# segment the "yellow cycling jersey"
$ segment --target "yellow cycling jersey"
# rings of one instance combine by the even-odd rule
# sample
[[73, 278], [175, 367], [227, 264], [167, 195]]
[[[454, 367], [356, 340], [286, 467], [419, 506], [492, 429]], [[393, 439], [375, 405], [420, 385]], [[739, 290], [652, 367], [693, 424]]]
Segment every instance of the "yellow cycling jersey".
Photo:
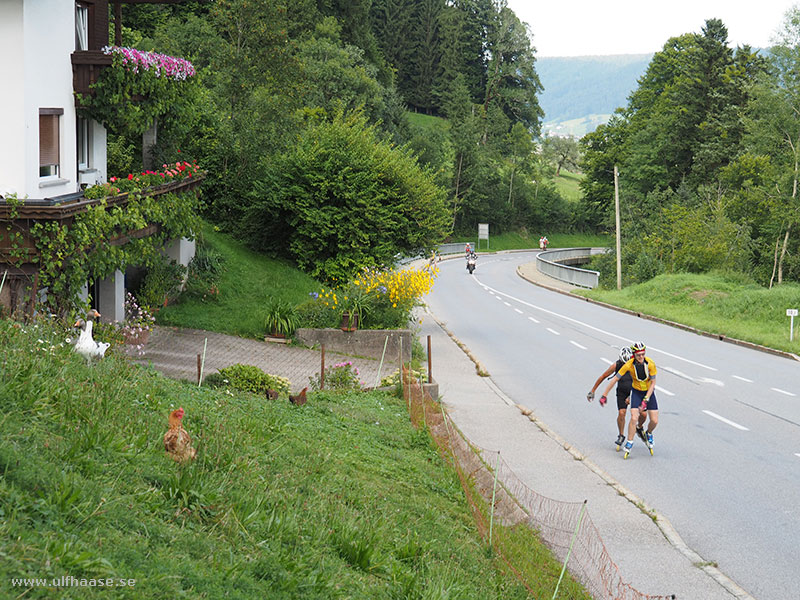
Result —
[[642, 391], [647, 391], [651, 378], [655, 378], [657, 371], [655, 363], [645, 355], [644, 361], [640, 364], [635, 362], [635, 358], [630, 359], [617, 371], [617, 376], [621, 378], [626, 373], [630, 373], [632, 378], [632, 388]]

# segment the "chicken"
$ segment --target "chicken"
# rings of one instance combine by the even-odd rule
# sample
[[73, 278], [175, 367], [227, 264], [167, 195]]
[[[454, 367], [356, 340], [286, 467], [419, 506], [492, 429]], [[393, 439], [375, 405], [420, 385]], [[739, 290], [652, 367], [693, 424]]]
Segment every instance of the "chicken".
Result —
[[192, 447], [190, 434], [182, 427], [182, 419], [184, 415], [184, 409], [181, 407], [171, 412], [169, 416], [169, 428], [164, 437], [164, 445], [167, 455], [177, 462], [181, 463], [194, 459], [196, 455], [196, 449]]
[[268, 399], [272, 400], [276, 400], [279, 396], [279, 394], [276, 390], [270, 389], [267, 390], [267, 395]]
[[292, 404], [296, 406], [300, 406], [304, 405], [307, 401], [306, 392], [308, 388], [304, 387], [299, 394], [294, 396], [290, 394], [289, 396], [289, 400]]
[[100, 314], [97, 310], [93, 309], [87, 313], [87, 319], [78, 319], [73, 326], [81, 328], [81, 332], [74, 348], [74, 350], [86, 358], [88, 363], [93, 358], [103, 358], [106, 351], [111, 345], [108, 343], [95, 341], [92, 336], [93, 324], [92, 318], [99, 318]]

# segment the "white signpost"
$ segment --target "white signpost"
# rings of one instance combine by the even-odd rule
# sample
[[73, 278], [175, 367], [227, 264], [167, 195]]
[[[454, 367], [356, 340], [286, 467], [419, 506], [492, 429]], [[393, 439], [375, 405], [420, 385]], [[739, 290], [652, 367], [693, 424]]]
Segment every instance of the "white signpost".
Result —
[[786, 315], [790, 317], [790, 342], [792, 341], [793, 337], [793, 325], [794, 317], [798, 315], [798, 309], [787, 309], [786, 311]]
[[488, 223], [478, 223], [478, 240], [480, 245], [480, 240], [485, 239], [487, 242], [487, 250], [489, 247], [489, 227]]

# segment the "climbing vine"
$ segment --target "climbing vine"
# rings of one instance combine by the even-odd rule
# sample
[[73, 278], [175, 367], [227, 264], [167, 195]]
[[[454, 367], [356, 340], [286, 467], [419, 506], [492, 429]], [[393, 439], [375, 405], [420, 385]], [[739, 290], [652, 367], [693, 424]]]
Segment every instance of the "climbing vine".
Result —
[[[200, 226], [198, 191], [193, 189], [154, 194], [159, 189], [151, 185], [152, 181], [169, 181], [197, 177], [197, 166], [186, 163], [174, 163], [166, 172], [149, 172], [86, 189], [86, 197], [101, 200], [75, 217], [74, 221], [68, 225], [54, 220], [40, 220], [31, 227], [30, 233], [38, 255], [35, 260], [39, 266], [39, 288], [48, 288], [44, 303], [50, 312], [63, 315], [80, 305], [79, 292], [87, 281], [105, 278], [129, 265], [152, 266], [160, 259], [163, 246], [171, 240], [183, 237], [193, 238]], [[107, 199], [127, 192], [127, 204], [111, 204]]]

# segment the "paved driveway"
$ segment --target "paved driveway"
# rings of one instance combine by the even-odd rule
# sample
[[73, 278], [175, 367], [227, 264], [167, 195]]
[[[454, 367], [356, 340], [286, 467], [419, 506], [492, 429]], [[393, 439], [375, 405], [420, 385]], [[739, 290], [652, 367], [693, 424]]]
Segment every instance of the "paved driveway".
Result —
[[[204, 377], [224, 367], [239, 363], [257, 366], [268, 374], [283, 376], [290, 380], [292, 393], [298, 392], [309, 383], [309, 378], [319, 375], [321, 364], [321, 350], [260, 341], [201, 330], [170, 327], [155, 327], [151, 333], [142, 356], [134, 357], [135, 362], [152, 365], [155, 369], [168, 377], [196, 382], [198, 373], [197, 364], [197, 355], [202, 354], [206, 338], [207, 342], [204, 369]], [[367, 387], [374, 387], [380, 362], [370, 358], [357, 357], [326, 351], [325, 356], [326, 367], [349, 360], [358, 368], [362, 380]], [[398, 365], [384, 363], [381, 376], [392, 373]]]

